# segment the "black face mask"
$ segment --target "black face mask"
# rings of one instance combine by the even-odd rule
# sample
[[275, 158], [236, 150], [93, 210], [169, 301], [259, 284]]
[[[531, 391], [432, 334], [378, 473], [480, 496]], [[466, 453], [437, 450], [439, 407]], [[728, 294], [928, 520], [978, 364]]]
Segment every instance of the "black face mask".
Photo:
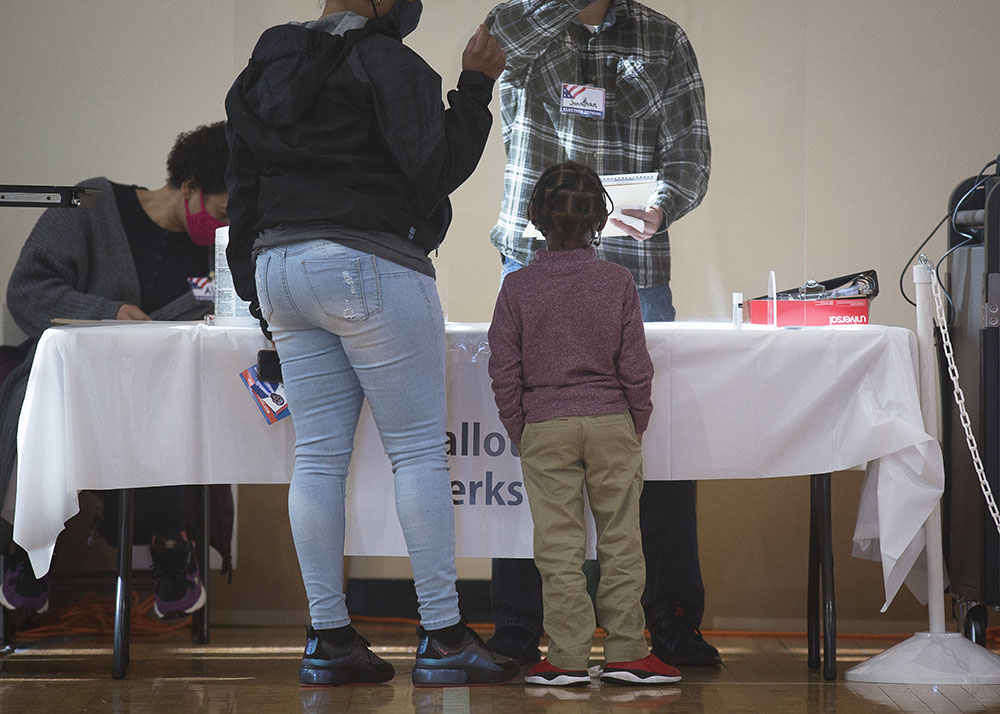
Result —
[[[393, 7], [383, 19], [389, 27], [399, 34], [400, 38], [404, 38], [415, 30], [419, 22], [422, 12], [422, 0], [416, 0], [412, 3], [407, 0], [397, 0]], [[377, 20], [379, 16], [374, 0], [370, 0]]]

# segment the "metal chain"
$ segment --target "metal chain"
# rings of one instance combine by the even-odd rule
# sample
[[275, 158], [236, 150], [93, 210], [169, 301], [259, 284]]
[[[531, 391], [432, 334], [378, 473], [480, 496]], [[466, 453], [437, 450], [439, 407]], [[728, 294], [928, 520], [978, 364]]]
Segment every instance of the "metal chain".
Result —
[[987, 506], [998, 531], [1000, 533], [1000, 514], [989, 483], [987, 479], [965, 403], [964, 394], [960, 386], [958, 370], [955, 361], [940, 285], [935, 268], [925, 254], [921, 254], [918, 261], [931, 274], [931, 283], [935, 306], [935, 319], [940, 329], [944, 351], [948, 365], [948, 371], [954, 388], [953, 395], [960, 414], [960, 419], [965, 432], [967, 443]]

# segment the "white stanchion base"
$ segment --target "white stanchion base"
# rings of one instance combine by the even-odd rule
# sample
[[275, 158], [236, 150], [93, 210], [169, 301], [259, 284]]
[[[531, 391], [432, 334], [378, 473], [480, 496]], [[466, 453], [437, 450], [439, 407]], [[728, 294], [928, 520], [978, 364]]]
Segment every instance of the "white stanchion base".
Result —
[[914, 684], [1000, 684], [1000, 657], [983, 647], [972, 642], [956, 632], [937, 633], [921, 632], [845, 672], [844, 680], [856, 682]]

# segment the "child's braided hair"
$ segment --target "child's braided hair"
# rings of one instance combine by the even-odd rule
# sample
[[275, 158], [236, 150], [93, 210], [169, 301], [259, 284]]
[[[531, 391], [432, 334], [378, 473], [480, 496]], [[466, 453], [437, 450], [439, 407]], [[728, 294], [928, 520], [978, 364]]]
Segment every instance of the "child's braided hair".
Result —
[[611, 200], [595, 171], [577, 162], [567, 161], [550, 167], [544, 171], [536, 184], [529, 201], [528, 214], [530, 219], [546, 239], [560, 244], [586, 238], [586, 243], [599, 243], [599, 233], [608, 216]]

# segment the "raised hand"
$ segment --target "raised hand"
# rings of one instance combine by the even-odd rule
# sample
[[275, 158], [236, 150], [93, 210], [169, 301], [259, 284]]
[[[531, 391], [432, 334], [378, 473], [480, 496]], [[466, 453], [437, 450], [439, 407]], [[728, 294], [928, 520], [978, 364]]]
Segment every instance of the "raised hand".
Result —
[[495, 37], [490, 34], [486, 26], [481, 24], [474, 35], [470, 39], [463, 54], [463, 70], [479, 71], [492, 79], [496, 80], [504, 70], [506, 60], [506, 56]]

